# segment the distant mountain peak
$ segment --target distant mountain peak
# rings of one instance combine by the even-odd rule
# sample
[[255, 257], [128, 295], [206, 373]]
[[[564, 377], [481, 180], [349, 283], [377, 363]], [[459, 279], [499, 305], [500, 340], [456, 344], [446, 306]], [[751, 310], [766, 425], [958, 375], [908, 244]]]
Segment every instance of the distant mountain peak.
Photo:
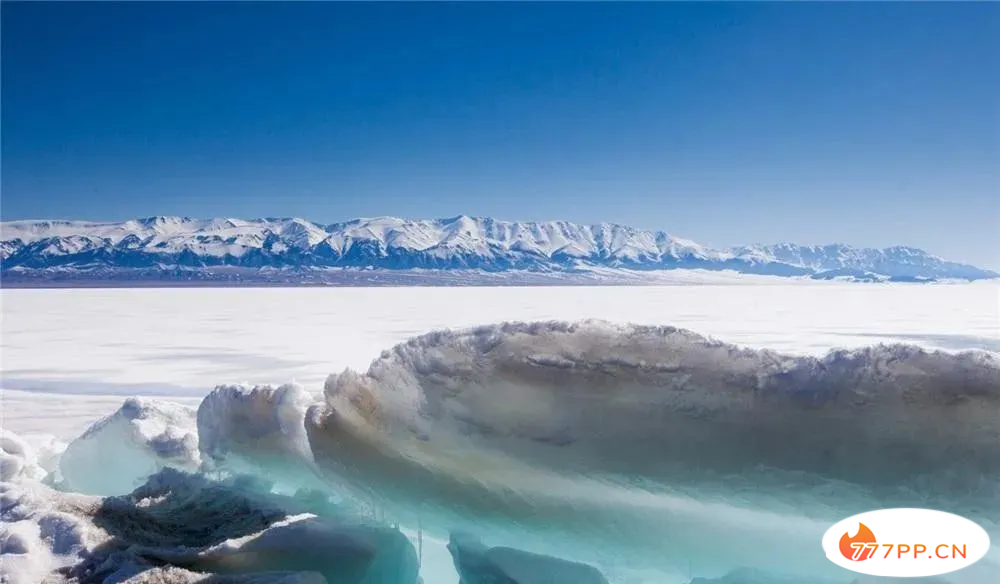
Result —
[[716, 250], [662, 231], [650, 231], [613, 223], [586, 225], [563, 221], [515, 222], [463, 215], [446, 218], [417, 220], [388, 216], [355, 219], [326, 225], [295, 217], [254, 219], [155, 216], [120, 222], [59, 221], [17, 221], [0, 223], [0, 257], [3, 273], [42, 277], [54, 270], [82, 275], [112, 271], [184, 269], [188, 272], [225, 266], [247, 270], [358, 268], [393, 271], [418, 269], [439, 271], [474, 270], [495, 273], [518, 271], [574, 274], [589, 270], [653, 271], [682, 269], [723, 270], [765, 275], [876, 280], [982, 279], [999, 277], [994, 272], [943, 259], [916, 248], [900, 245], [881, 249], [853, 247], [842, 243], [805, 246], [791, 243], [757, 244]]

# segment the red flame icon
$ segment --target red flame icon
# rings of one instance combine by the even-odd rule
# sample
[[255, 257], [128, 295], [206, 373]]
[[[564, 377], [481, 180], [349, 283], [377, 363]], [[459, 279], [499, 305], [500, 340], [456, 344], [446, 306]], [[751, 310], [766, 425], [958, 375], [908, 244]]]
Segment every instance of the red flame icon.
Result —
[[848, 533], [844, 533], [839, 543], [839, 547], [842, 554], [845, 558], [854, 561], [862, 561], [871, 558], [878, 546], [874, 534], [864, 523], [859, 523], [859, 529], [857, 534], [851, 539]]

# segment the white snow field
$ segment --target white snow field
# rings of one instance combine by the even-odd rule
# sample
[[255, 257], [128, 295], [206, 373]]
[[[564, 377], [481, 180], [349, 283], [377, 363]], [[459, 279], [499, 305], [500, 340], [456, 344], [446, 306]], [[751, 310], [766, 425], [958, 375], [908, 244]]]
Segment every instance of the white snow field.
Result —
[[1000, 289], [995, 281], [966, 284], [860, 284], [796, 282], [733, 286], [462, 288], [220, 288], [1, 290], [0, 583], [284, 582], [342, 584], [417, 584], [479, 584], [494, 582], [525, 584], [838, 584], [883, 582], [840, 569], [824, 558], [819, 539], [827, 527], [848, 515], [878, 507], [921, 506], [953, 511], [979, 522], [994, 539], [990, 553], [973, 567], [919, 583], [994, 584], [1000, 581]]

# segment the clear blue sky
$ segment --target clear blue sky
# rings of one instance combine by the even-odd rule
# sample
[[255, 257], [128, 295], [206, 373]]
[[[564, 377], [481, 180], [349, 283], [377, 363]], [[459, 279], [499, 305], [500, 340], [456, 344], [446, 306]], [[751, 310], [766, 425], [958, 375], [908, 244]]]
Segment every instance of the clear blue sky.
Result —
[[301, 216], [322, 222], [387, 214], [422, 218], [472, 214], [524, 220], [612, 221], [669, 231], [713, 246], [787, 240], [803, 243], [911, 244], [954, 259], [1000, 268], [1000, 3], [718, 3], [575, 4], [437, 3], [10, 3], [2, 3], [2, 212], [5, 219], [38, 218], [120, 219], [161, 214], [196, 216]]

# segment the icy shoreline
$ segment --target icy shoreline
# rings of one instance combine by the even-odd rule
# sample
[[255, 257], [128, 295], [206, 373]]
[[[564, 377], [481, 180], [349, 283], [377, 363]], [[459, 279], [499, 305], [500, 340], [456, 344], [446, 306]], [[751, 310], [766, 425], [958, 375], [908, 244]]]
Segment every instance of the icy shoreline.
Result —
[[474, 269], [297, 268], [252, 268], [217, 266], [197, 268], [175, 267], [153, 268], [114, 268], [96, 267], [13, 268], [5, 270], [0, 278], [0, 287], [14, 289], [59, 288], [139, 288], [274, 287], [384, 287], [407, 286], [432, 287], [555, 286], [646, 286], [669, 285], [802, 285], [845, 282], [868, 283], [968, 284], [968, 280], [930, 279], [892, 279], [884, 277], [826, 276], [785, 276], [745, 273], [731, 270], [687, 269], [667, 269], [591, 268], [575, 270], [526, 270], [512, 269], [497, 271]]
[[[130, 398], [67, 445], [37, 434], [24, 439], [6, 431], [2, 441], [2, 570], [11, 584], [58, 583], [283, 582], [349, 584], [455, 584], [462, 570], [462, 584], [532, 584], [539, 571], [566, 574], [557, 584], [592, 582], [660, 584], [771, 584], [855, 582], [856, 577], [827, 562], [817, 542], [826, 527], [845, 515], [881, 506], [927, 506], [966, 514], [1000, 539], [1000, 445], [1000, 358], [988, 352], [937, 352], [906, 345], [876, 346], [809, 357], [736, 347], [681, 329], [584, 321], [501, 324], [421, 335], [387, 350], [363, 373], [350, 370], [328, 377], [322, 397], [297, 386], [220, 386], [193, 407], [147, 397]], [[929, 583], [992, 584], [1000, 574], [997, 549], [974, 567]]]

